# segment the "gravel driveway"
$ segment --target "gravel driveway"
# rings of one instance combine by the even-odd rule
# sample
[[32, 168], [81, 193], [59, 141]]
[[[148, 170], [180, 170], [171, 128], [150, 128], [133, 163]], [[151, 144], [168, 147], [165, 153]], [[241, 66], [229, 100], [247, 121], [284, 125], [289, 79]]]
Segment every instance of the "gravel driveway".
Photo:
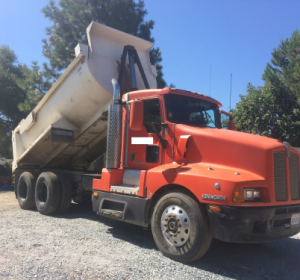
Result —
[[210, 249], [204, 257], [192, 264], [181, 264], [166, 258], [157, 250], [150, 231], [137, 226], [116, 221], [96, 215], [88, 206], [83, 207], [73, 203], [70, 212], [61, 216], [44, 216], [35, 211], [25, 211], [20, 209], [13, 192], [0, 192], [0, 279], [100, 279], [300, 279], [300, 234], [290, 238], [264, 245], [231, 244], [214, 240]]

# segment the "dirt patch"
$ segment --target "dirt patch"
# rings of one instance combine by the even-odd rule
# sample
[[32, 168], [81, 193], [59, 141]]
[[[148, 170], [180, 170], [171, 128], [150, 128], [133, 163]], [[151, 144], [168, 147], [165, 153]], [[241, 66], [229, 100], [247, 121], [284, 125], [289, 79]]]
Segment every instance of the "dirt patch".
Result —
[[14, 191], [1, 191], [0, 194], [0, 213], [4, 211], [8, 211], [12, 209], [19, 208], [18, 200], [15, 198], [15, 194]]
[[7, 203], [7, 204], [14, 203], [18, 203], [17, 198], [16, 200], [14, 191], [0, 191], [0, 204]]

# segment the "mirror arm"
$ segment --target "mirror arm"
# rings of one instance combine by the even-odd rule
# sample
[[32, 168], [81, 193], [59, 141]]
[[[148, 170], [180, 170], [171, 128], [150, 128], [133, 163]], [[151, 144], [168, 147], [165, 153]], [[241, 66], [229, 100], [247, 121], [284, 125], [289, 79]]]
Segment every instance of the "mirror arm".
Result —
[[167, 146], [167, 140], [163, 139], [159, 132], [158, 131], [156, 127], [156, 125], [162, 125], [164, 128], [166, 124], [167, 125], [166, 123], [158, 124], [157, 124], [153, 122], [150, 123], [144, 123], [146, 124], [150, 124], [158, 138], [160, 143], [161, 143], [162, 149], [165, 149]]

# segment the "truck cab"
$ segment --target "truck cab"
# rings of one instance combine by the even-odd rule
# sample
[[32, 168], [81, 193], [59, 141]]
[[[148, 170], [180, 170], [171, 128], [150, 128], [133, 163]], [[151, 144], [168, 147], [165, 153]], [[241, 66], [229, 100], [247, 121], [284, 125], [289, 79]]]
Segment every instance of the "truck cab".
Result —
[[125, 94], [120, 105], [123, 109], [122, 116], [123, 129], [120, 150], [120, 163], [118, 168], [107, 168], [103, 170], [102, 178], [93, 180], [93, 208], [96, 213], [144, 226], [151, 225], [154, 238], [157, 245], [164, 254], [176, 260], [191, 261], [179, 251], [190, 246], [188, 242], [193, 233], [196, 237], [200, 232], [193, 232], [193, 223], [198, 211], [192, 208], [194, 202], [200, 212], [199, 219], [202, 223], [203, 239], [202, 248], [207, 246], [212, 237], [224, 241], [246, 243], [262, 243], [297, 234], [300, 230], [299, 223], [300, 214], [299, 169], [299, 153], [287, 144], [277, 140], [235, 131], [231, 115], [219, 110], [221, 104], [217, 100], [194, 92], [166, 88], [161, 90], [150, 90], [136, 91]]

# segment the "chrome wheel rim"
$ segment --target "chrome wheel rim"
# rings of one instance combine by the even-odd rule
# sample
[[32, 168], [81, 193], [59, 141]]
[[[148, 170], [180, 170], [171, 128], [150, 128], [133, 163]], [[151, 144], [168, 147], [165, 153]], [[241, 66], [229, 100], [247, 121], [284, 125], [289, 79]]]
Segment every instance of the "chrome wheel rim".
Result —
[[162, 233], [166, 241], [170, 244], [176, 247], [183, 246], [187, 241], [190, 235], [190, 220], [185, 210], [177, 205], [171, 205], [166, 208], [163, 212], [161, 219], [161, 227]]

